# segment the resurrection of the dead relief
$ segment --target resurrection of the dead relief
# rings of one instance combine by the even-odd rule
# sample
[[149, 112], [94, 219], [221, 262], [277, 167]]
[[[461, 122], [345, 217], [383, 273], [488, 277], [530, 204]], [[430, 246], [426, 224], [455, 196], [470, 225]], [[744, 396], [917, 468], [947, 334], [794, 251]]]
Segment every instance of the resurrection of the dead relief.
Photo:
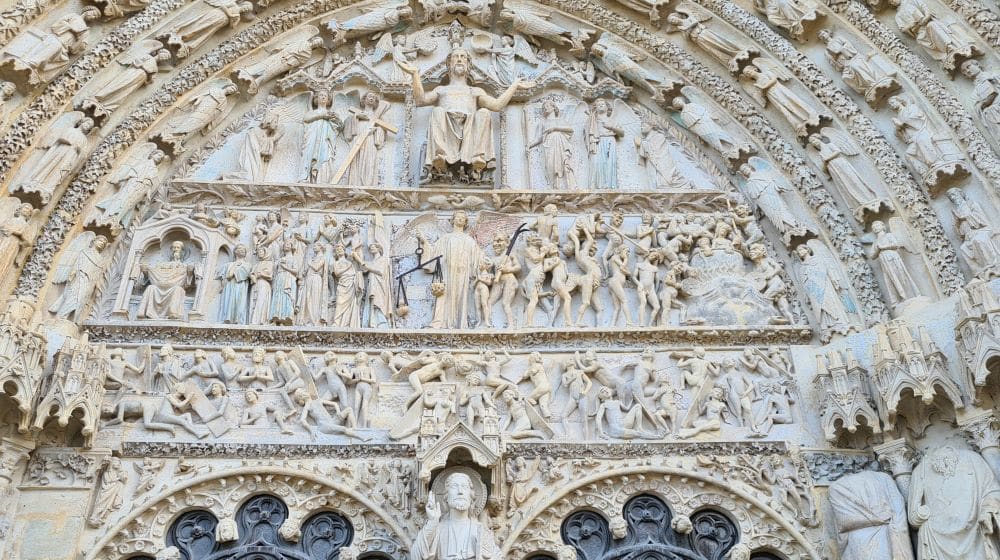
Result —
[[0, 559], [35, 560], [332, 560], [995, 560], [1000, 557], [1000, 230], [1000, 49], [1000, 10], [965, 0], [509, 0], [376, 0], [368, 2], [257, 0], [21, 0], [0, 12], [0, 421]]

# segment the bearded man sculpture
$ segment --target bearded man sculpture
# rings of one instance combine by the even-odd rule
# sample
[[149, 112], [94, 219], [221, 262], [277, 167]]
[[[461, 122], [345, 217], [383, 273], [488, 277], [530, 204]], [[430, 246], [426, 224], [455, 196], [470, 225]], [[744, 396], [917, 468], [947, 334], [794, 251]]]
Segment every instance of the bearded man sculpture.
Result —
[[465, 473], [457, 472], [449, 475], [445, 481], [446, 501], [448, 508], [448, 517], [441, 521], [441, 509], [431, 491], [426, 508], [427, 522], [414, 540], [410, 560], [499, 560], [502, 556], [491, 529], [472, 518], [471, 512], [475, 497], [471, 478]]

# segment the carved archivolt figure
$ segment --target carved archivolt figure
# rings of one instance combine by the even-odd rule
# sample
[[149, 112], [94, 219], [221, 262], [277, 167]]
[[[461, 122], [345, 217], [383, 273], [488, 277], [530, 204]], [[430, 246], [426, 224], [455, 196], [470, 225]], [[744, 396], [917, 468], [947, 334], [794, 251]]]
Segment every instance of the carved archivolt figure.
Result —
[[306, 114], [303, 122], [306, 126], [305, 139], [303, 149], [303, 174], [301, 178], [302, 182], [326, 184], [331, 182], [336, 172], [334, 162], [337, 134], [343, 125], [340, 118], [332, 108], [332, 98], [329, 92], [325, 90], [320, 90], [314, 93], [311, 102], [312, 109]]
[[137, 318], [156, 320], [160, 319], [173, 320], [183, 319], [185, 311], [186, 288], [192, 285], [196, 277], [200, 277], [200, 273], [195, 265], [184, 262], [185, 243], [175, 240], [170, 247], [169, 260], [154, 264], [140, 263], [140, 272], [148, 278], [149, 284], [144, 291], [137, 313]]
[[883, 222], [875, 220], [870, 227], [874, 238], [872, 242], [871, 257], [879, 262], [883, 275], [885, 286], [892, 304], [897, 304], [921, 295], [920, 290], [910, 274], [909, 269], [900, 253], [902, 251], [913, 253], [905, 237], [901, 237], [906, 232], [893, 232], [888, 230]]
[[653, 188], [668, 188], [672, 189], [689, 188], [690, 184], [678, 170], [670, 149], [671, 142], [665, 134], [663, 129], [648, 122], [643, 122], [641, 126], [642, 137], [635, 137], [635, 143], [639, 160], [653, 169]]
[[612, 106], [606, 99], [600, 98], [594, 102], [588, 122], [586, 133], [587, 142], [591, 156], [591, 187], [598, 189], [616, 189], [618, 185], [618, 139], [624, 135], [624, 129], [616, 124], [612, 117]]
[[323, 38], [318, 36], [319, 30], [312, 26], [306, 25], [296, 32], [306, 34], [269, 50], [270, 55], [258, 62], [244, 67], [235, 72], [235, 78], [239, 83], [244, 84], [247, 93], [253, 95], [257, 93], [262, 85], [284, 73], [302, 66], [311, 58], [313, 51], [323, 47]]
[[524, 34], [536, 46], [541, 46], [536, 38], [542, 38], [559, 45], [569, 46], [571, 53], [579, 55], [584, 53], [586, 49], [585, 44], [595, 32], [591, 29], [568, 29], [551, 21], [552, 13], [539, 13], [532, 11], [526, 6], [507, 4], [500, 13], [499, 19], [504, 22], [509, 23], [514, 30]]
[[188, 9], [186, 14], [170, 25], [166, 31], [157, 35], [157, 38], [164, 42], [174, 51], [177, 58], [182, 59], [188, 57], [192, 51], [197, 49], [216, 33], [226, 27], [236, 27], [243, 18], [252, 15], [253, 9], [253, 4], [247, 1], [233, 0], [202, 0], [199, 4]]
[[75, 318], [87, 303], [104, 271], [104, 259], [103, 252], [109, 243], [106, 237], [85, 232], [76, 238], [69, 246], [64, 258], [56, 268], [52, 280], [53, 284], [65, 284], [64, 290], [49, 308], [49, 312], [54, 314], [59, 318]]
[[154, 182], [158, 174], [158, 166], [165, 158], [164, 152], [147, 143], [136, 157], [132, 158], [116, 170], [107, 182], [117, 191], [94, 205], [101, 213], [90, 220], [94, 225], [110, 227], [112, 235], [116, 235], [129, 225], [137, 208], [146, 200], [155, 186]]
[[811, 103], [794, 92], [781, 82], [792, 78], [787, 70], [775, 63], [759, 58], [743, 69], [742, 74], [747, 92], [759, 103], [765, 107], [771, 104], [793, 128], [797, 136], [804, 138], [832, 119]]
[[709, 108], [704, 105], [688, 100], [682, 97], [675, 97], [672, 102], [673, 109], [679, 112], [680, 121], [682, 125], [696, 135], [706, 144], [728, 159], [738, 161], [755, 151], [749, 143], [739, 141], [721, 126]]
[[232, 324], [248, 324], [248, 297], [252, 267], [247, 259], [248, 250], [245, 246], [239, 244], [234, 251], [234, 260], [224, 265], [218, 276], [223, 285], [222, 293], [219, 302], [218, 320], [223, 323]]
[[96, 8], [88, 7], [79, 14], [71, 13], [61, 17], [49, 26], [48, 32], [34, 28], [29, 28], [17, 36], [5, 47], [0, 55], [0, 69], [8, 79], [21, 87], [23, 91], [49, 80], [68, 66], [72, 57], [83, 52], [87, 47], [88, 24], [100, 19], [100, 12]]
[[80, 161], [88, 144], [88, 137], [94, 129], [94, 120], [84, 117], [82, 113], [74, 111], [57, 120], [42, 139], [39, 148], [34, 150], [12, 181], [11, 192], [19, 192], [37, 196], [43, 204], [47, 204], [57, 189], [72, 172]]
[[742, 42], [730, 32], [714, 29], [712, 24], [716, 21], [711, 13], [697, 5], [689, 2], [683, 2], [677, 7], [676, 11], [668, 16], [667, 20], [669, 24], [686, 35], [688, 39], [725, 66], [732, 72], [737, 72], [753, 58], [759, 54], [758, 50], [747, 42]]
[[943, 132], [929, 122], [927, 114], [918, 107], [908, 96], [895, 96], [890, 98], [888, 104], [899, 116], [893, 119], [897, 136], [908, 145], [906, 154], [918, 173], [922, 175], [925, 183], [935, 195], [937, 189], [943, 188], [969, 175], [969, 171], [962, 151], [947, 132]]
[[842, 560], [868, 560], [872, 559], [913, 560], [912, 550], [907, 522], [905, 501], [892, 477], [885, 473], [868, 471], [844, 476], [829, 486], [829, 500], [833, 510]]
[[237, 94], [238, 90], [235, 84], [228, 80], [223, 80], [212, 85], [204, 92], [197, 95], [171, 118], [167, 121], [163, 131], [153, 136], [152, 140], [161, 146], [164, 150], [174, 154], [181, 152], [188, 137], [196, 132], [206, 133], [216, 127], [228, 114], [231, 107], [228, 97]]
[[802, 41], [809, 25], [822, 17], [824, 13], [813, 0], [754, 0], [754, 8], [766, 17], [771, 24], [787, 31], [790, 36]]
[[879, 213], [883, 207], [891, 209], [892, 205], [885, 192], [875, 192], [879, 181], [864, 177], [852, 161], [860, 155], [860, 151], [847, 134], [830, 127], [822, 129], [822, 134], [811, 134], [808, 141], [822, 160], [822, 167], [830, 176], [840, 189], [856, 219], [863, 224], [866, 213], [874, 215]]
[[413, 16], [413, 9], [404, 3], [395, 3], [390, 5], [374, 7], [366, 10], [363, 14], [342, 22], [332, 19], [325, 23], [333, 36], [333, 45], [339, 45], [349, 39], [358, 37], [369, 36], [378, 32], [393, 29], [402, 21], [409, 21]]
[[874, 106], [879, 105], [889, 94], [900, 89], [895, 66], [876, 50], [862, 56], [851, 42], [841, 36], [832, 34], [828, 29], [823, 29], [818, 32], [818, 37], [826, 46], [826, 55], [832, 66], [841, 73], [844, 82], [856, 92], [865, 96], [866, 101]]
[[541, 146], [543, 156], [545, 175], [550, 188], [557, 189], [574, 189], [578, 187], [574, 167], [573, 148], [572, 144], [573, 128], [562, 116], [559, 108], [555, 101], [548, 99], [541, 104], [541, 118], [536, 131], [535, 139], [529, 144], [528, 149]]
[[783, 176], [771, 167], [770, 162], [754, 157], [747, 163], [740, 166], [739, 171], [746, 179], [744, 187], [744, 191], [749, 199], [754, 202], [777, 230], [781, 233], [785, 243], [789, 244], [792, 237], [800, 237], [816, 233], [811, 227], [798, 219], [784, 198], [783, 193], [792, 191], [791, 187]]
[[12, 215], [0, 222], [0, 283], [8, 278], [10, 273], [17, 262], [17, 258], [23, 248], [27, 247], [31, 242], [32, 234], [31, 219], [37, 212], [31, 204], [23, 203], [12, 208]]
[[966, 32], [961, 24], [954, 22], [946, 22], [930, 9], [923, 0], [889, 0], [890, 4], [897, 7], [895, 20], [901, 31], [915, 38], [917, 42], [934, 59], [940, 62], [946, 71], [954, 71], [967, 59], [982, 56], [982, 50], [975, 44], [975, 40]]
[[147, 40], [141, 42], [127, 52], [125, 56], [117, 60], [118, 72], [109, 73], [107, 79], [96, 89], [82, 98], [77, 105], [78, 109], [86, 113], [98, 122], [102, 122], [133, 94], [151, 81], [153, 76], [160, 70], [160, 64], [169, 62], [171, 58], [170, 52], [162, 48], [163, 43], [153, 40]]
[[987, 280], [1000, 276], [1000, 232], [995, 228], [989, 226], [984, 211], [977, 202], [968, 200], [963, 192], [955, 187], [947, 191], [947, 196], [954, 205], [952, 212], [955, 217], [957, 228], [962, 238], [961, 253], [975, 276]]
[[501, 552], [489, 527], [476, 520], [477, 512], [472, 511], [477, 501], [469, 475], [462, 472], [455, 472], [448, 475], [444, 483], [448, 516], [442, 520], [442, 511], [433, 492], [429, 495], [426, 508], [427, 522], [414, 539], [409, 560], [500, 560]]
[[1000, 73], [993, 71], [984, 71], [977, 60], [968, 60], [961, 65], [961, 73], [974, 81], [975, 94], [974, 105], [981, 124], [993, 141], [995, 145], [1000, 146]]
[[433, 106], [429, 122], [424, 164], [428, 176], [432, 170], [442, 174], [455, 164], [470, 172], [475, 179], [485, 170], [496, 167], [492, 121], [492, 113], [504, 110], [517, 90], [531, 88], [533, 84], [518, 78], [496, 99], [488, 94], [481, 88], [468, 85], [471, 60], [469, 53], [463, 48], [455, 48], [448, 55], [448, 84], [438, 86], [430, 91], [425, 92], [418, 67], [407, 64], [400, 67], [411, 76], [415, 104], [419, 106]]
[[918, 559], [953, 560], [991, 560], [996, 557], [994, 539], [1000, 517], [1000, 484], [984, 459], [973, 451], [956, 449], [950, 446], [942, 446], [931, 451], [914, 470], [909, 490], [907, 510], [910, 524], [918, 530], [917, 549]]
[[847, 281], [839, 270], [839, 262], [819, 240], [812, 240], [807, 244], [798, 245], [796, 253], [801, 262], [798, 270], [803, 288], [818, 322], [824, 340], [829, 340], [832, 333], [845, 334], [856, 329], [857, 320], [852, 320], [851, 316], [857, 313], [857, 307], [849, 294]]

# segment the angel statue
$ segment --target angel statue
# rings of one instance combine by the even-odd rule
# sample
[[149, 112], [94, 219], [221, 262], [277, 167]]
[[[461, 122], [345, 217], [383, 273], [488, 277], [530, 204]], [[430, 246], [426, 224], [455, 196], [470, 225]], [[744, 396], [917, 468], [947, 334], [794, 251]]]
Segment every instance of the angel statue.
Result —
[[742, 75], [745, 80], [745, 89], [762, 106], [772, 105], [793, 128], [797, 136], [804, 138], [832, 120], [832, 118], [791, 90], [782, 82], [792, 79], [792, 75], [782, 66], [765, 58], [756, 58], [750, 66], [743, 68]]
[[339, 45], [353, 38], [370, 36], [382, 31], [391, 30], [399, 27], [401, 22], [405, 22], [411, 20], [413, 16], [413, 10], [405, 3], [397, 3], [366, 10], [363, 14], [342, 22], [332, 19], [325, 24], [333, 36], [333, 46]]
[[786, 30], [791, 37], [798, 40], [804, 40], [808, 26], [825, 15], [817, 3], [813, 0], [754, 0], [754, 8], [766, 17], [771, 24], [779, 28]]
[[449, 53], [447, 61], [449, 81], [447, 85], [440, 85], [429, 91], [425, 91], [418, 67], [407, 64], [400, 67], [411, 76], [415, 102], [419, 106], [433, 106], [428, 125], [427, 143], [425, 149], [424, 167], [428, 177], [431, 171], [442, 174], [455, 166], [475, 180], [481, 180], [483, 172], [496, 166], [492, 125], [492, 114], [506, 108], [517, 90], [531, 88], [535, 84], [518, 78], [498, 97], [489, 96], [483, 89], [468, 84], [471, 62], [470, 53], [461, 47], [456, 47]]
[[619, 81], [626, 81], [647, 92], [652, 95], [654, 99], [661, 100], [664, 96], [664, 89], [673, 87], [637, 64], [646, 57], [618, 44], [606, 32], [590, 49], [595, 58], [595, 65], [610, 76]]
[[163, 32], [159, 33], [156, 38], [166, 43], [178, 59], [186, 58], [219, 31], [226, 27], [236, 27], [242, 19], [252, 17], [253, 5], [250, 1], [230, 0], [202, 0], [186, 11], [184, 15]]
[[779, 231], [786, 245], [790, 245], [792, 237], [802, 237], [816, 234], [815, 230], [809, 225], [799, 220], [784, 198], [783, 193], [789, 192], [793, 189], [787, 182], [785, 178], [766, 161], [758, 157], [751, 157], [746, 164], [740, 165], [739, 172], [745, 177], [744, 190], [746, 195], [763, 213], [771, 224]]
[[332, 96], [326, 89], [321, 89], [313, 94], [311, 102], [311, 109], [305, 116], [303, 120], [306, 129], [303, 150], [303, 174], [300, 178], [302, 182], [313, 183], [330, 183], [335, 175], [334, 161], [337, 133], [343, 126], [342, 120], [332, 108]]
[[994, 70], [984, 71], [979, 61], [973, 60], [967, 60], [961, 66], [961, 73], [966, 77], [974, 82], [974, 107], [980, 123], [996, 146], [1000, 146], [1000, 73]]
[[22, 249], [30, 245], [33, 234], [31, 223], [31, 219], [38, 211], [30, 204], [25, 203], [17, 204], [16, 198], [8, 197], [1, 200], [5, 210], [1, 215], [10, 215], [0, 222], [0, 282], [4, 281], [10, 277], [12, 270]]
[[23, 91], [49, 80], [68, 66], [72, 57], [86, 50], [89, 24], [100, 18], [100, 11], [93, 7], [87, 7], [80, 13], [70, 13], [54, 21], [46, 31], [31, 27], [14, 37], [0, 52], [0, 71], [4, 78], [18, 85]]
[[800, 281], [818, 322], [823, 343], [828, 342], [834, 334], [845, 335], [852, 331], [859, 330], [857, 317], [858, 309], [848, 290], [849, 284], [840, 267], [840, 263], [821, 241], [814, 239], [796, 247], [795, 251], [800, 260], [798, 271]]
[[115, 193], [97, 202], [94, 207], [100, 212], [91, 217], [88, 223], [111, 228], [112, 235], [118, 235], [130, 222], [139, 205], [149, 196], [155, 186], [154, 182], [158, 173], [158, 166], [165, 158], [165, 154], [152, 143], [145, 143], [134, 152], [121, 166], [116, 169], [108, 180], [108, 184], [116, 189]]
[[897, 79], [897, 69], [885, 56], [875, 50], [865, 55], [860, 54], [851, 40], [832, 33], [827, 29], [821, 29], [816, 35], [826, 46], [826, 56], [833, 68], [841, 73], [844, 82], [856, 92], [865, 96], [867, 102], [875, 107], [893, 92], [899, 90], [901, 86]]
[[900, 252], [907, 252], [911, 254], [917, 254], [911, 244], [902, 221], [898, 217], [890, 218], [891, 230], [881, 221], [876, 221], [871, 224], [871, 233], [862, 238], [862, 242], [871, 243], [870, 258], [877, 259], [883, 274], [883, 282], [889, 296], [890, 301], [895, 305], [920, 296], [921, 291], [911, 275], [909, 269]]
[[889, 0], [890, 5], [897, 7], [895, 21], [901, 31], [915, 38], [917, 43], [934, 59], [940, 62], [946, 71], [952, 72], [966, 60], [981, 56], [984, 54], [962, 24], [946, 21], [936, 13], [922, 0]]
[[540, 62], [531, 47], [522, 36], [504, 35], [501, 39], [500, 47], [486, 47], [483, 52], [489, 52], [492, 56], [491, 69], [493, 74], [501, 85], [511, 85], [518, 76], [516, 65], [517, 57], [522, 59], [533, 66], [537, 66]]
[[436, 38], [431, 34], [431, 30], [424, 30], [408, 35], [385, 33], [380, 37], [374, 48], [370, 63], [373, 68], [384, 59], [391, 57], [392, 63], [386, 82], [393, 83], [409, 82], [408, 75], [402, 71], [402, 67], [413, 63], [418, 56], [427, 56], [436, 51], [438, 44]]
[[246, 92], [252, 95], [257, 93], [262, 85], [284, 73], [302, 66], [312, 57], [313, 51], [323, 47], [323, 39], [319, 35], [319, 31], [316, 27], [308, 25], [296, 30], [296, 37], [292, 38], [269, 50], [269, 56], [256, 63], [245, 66], [236, 71], [234, 75], [235, 80], [244, 86]]
[[641, 137], [636, 136], [635, 143], [640, 162], [644, 162], [647, 168], [652, 168], [653, 174], [653, 187], [674, 189], [685, 188], [690, 188], [690, 184], [678, 169], [671, 152], [671, 142], [661, 126], [645, 120], [641, 125]]
[[108, 72], [107, 76], [97, 88], [87, 94], [76, 104], [76, 108], [101, 123], [134, 93], [144, 86], [151, 82], [153, 76], [159, 72], [161, 64], [169, 62], [171, 58], [170, 52], [164, 48], [161, 42], [154, 40], [145, 40], [139, 42], [117, 61], [117, 72]]
[[541, 118], [537, 126], [534, 139], [528, 146], [528, 150], [541, 146], [545, 174], [549, 187], [555, 189], [576, 189], [578, 185], [574, 168], [573, 147], [572, 141], [573, 131], [571, 120], [564, 117], [558, 104], [553, 99], [546, 99], [541, 106]]
[[598, 189], [616, 189], [618, 185], [618, 139], [624, 135], [624, 129], [614, 121], [612, 107], [608, 100], [600, 98], [594, 101], [586, 131], [588, 148], [591, 155], [591, 185]]
[[536, 47], [540, 47], [539, 38], [547, 40], [559, 45], [569, 46], [569, 52], [576, 55], [583, 55], [586, 51], [586, 44], [595, 31], [591, 29], [584, 29], [578, 28], [570, 29], [551, 22], [552, 12], [542, 13], [533, 11], [526, 6], [507, 3], [498, 15], [501, 21], [509, 23], [513, 30], [524, 34]]
[[184, 316], [184, 307], [186, 296], [186, 288], [194, 283], [195, 279], [200, 279], [201, 271], [196, 265], [185, 262], [185, 245], [181, 240], [170, 243], [168, 260], [152, 264], [145, 262], [140, 263], [139, 270], [149, 281], [140, 300], [137, 317], [141, 319], [162, 320], [181, 320]]
[[737, 72], [759, 54], [759, 50], [754, 47], [747, 41], [733, 36], [725, 30], [713, 29], [714, 17], [710, 12], [691, 2], [682, 2], [667, 19], [669, 26], [667, 31], [676, 30], [685, 34], [689, 40], [719, 62], [727, 67], [730, 72]]
[[52, 124], [41, 140], [39, 148], [33, 151], [12, 181], [10, 191], [36, 195], [42, 204], [47, 204], [55, 191], [71, 173], [82, 158], [88, 142], [88, 137], [94, 129], [94, 121], [77, 110], [65, 114]]
[[810, 146], [814, 148], [822, 160], [822, 166], [839, 188], [840, 193], [844, 196], [856, 219], [863, 224], [866, 213], [876, 215], [884, 208], [891, 209], [893, 205], [876, 180], [865, 178], [852, 161], [860, 156], [860, 151], [847, 134], [833, 127], [824, 127], [821, 132], [810, 135], [808, 141]]
[[261, 181], [265, 179], [270, 162], [274, 154], [276, 146], [283, 133], [279, 128], [284, 114], [288, 111], [289, 107], [285, 105], [272, 108], [265, 113], [260, 122], [248, 128], [244, 131], [232, 137], [233, 141], [237, 142], [238, 148], [235, 159], [235, 167], [221, 173], [221, 177], [225, 180], [246, 181]]
[[388, 133], [396, 133], [399, 129], [383, 119], [389, 108], [389, 103], [374, 91], [369, 91], [361, 95], [358, 106], [349, 108], [343, 126], [343, 134], [346, 140], [351, 143], [351, 147], [345, 159], [333, 180], [335, 183], [346, 172], [346, 184], [354, 186], [378, 186], [380, 153], [385, 144]]
[[231, 108], [229, 97], [239, 92], [234, 83], [227, 79], [215, 82], [204, 91], [198, 94], [172, 116], [167, 121], [162, 130], [151, 137], [151, 141], [155, 142], [164, 152], [170, 155], [178, 153], [184, 149], [184, 143], [188, 137], [197, 132], [204, 134], [213, 129], [227, 117]]
[[418, 230], [417, 238], [423, 251], [424, 259], [428, 263], [427, 271], [432, 273], [437, 263], [431, 261], [436, 257], [440, 257], [440, 266], [445, 290], [444, 294], [436, 298], [431, 324], [431, 328], [468, 328], [469, 306], [470, 295], [475, 278], [479, 270], [479, 265], [486, 257], [478, 243], [466, 230], [469, 222], [467, 212], [457, 210], [452, 217], [452, 231], [443, 235], [432, 243]]
[[970, 172], [963, 152], [952, 138], [949, 132], [941, 130], [929, 122], [927, 114], [907, 95], [898, 95], [889, 99], [888, 106], [899, 115], [892, 120], [896, 130], [897, 137], [907, 144], [906, 154], [910, 162], [922, 177], [924, 182], [934, 193], [968, 176]]
[[104, 271], [105, 257], [104, 252], [108, 244], [106, 237], [85, 230], [69, 244], [53, 274], [52, 283], [65, 285], [62, 293], [47, 310], [60, 319], [76, 320], [83, 309], [90, 299]]
[[952, 214], [955, 219], [956, 226], [963, 241], [960, 247], [961, 253], [975, 276], [987, 280], [1000, 276], [1000, 231], [990, 226], [982, 207], [978, 202], [968, 199], [963, 191], [958, 188], [952, 188], [947, 191], [947, 197], [953, 204]]
[[723, 127], [724, 122], [719, 119], [727, 118], [722, 113], [714, 112], [706, 105], [698, 102], [694, 88], [683, 88], [684, 97], [678, 96], [673, 98], [671, 105], [672, 109], [677, 112], [677, 118], [684, 127], [696, 135], [699, 139], [731, 162], [742, 162], [756, 151], [751, 144], [739, 141]]

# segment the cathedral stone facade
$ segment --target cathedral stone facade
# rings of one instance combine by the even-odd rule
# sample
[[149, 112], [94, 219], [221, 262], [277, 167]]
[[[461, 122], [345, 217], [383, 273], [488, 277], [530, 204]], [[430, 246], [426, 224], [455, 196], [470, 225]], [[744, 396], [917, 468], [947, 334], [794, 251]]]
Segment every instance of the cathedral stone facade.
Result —
[[9, 1], [0, 19], [0, 560], [1000, 560], [1000, 11], [988, 0], [21, 0]]

